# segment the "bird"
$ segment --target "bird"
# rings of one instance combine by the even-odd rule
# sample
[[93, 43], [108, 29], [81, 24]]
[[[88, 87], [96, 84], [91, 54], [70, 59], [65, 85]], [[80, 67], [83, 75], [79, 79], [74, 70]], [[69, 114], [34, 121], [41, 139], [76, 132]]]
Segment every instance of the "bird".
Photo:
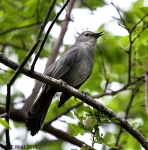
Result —
[[[97, 37], [98, 38], [103, 35], [103, 32], [95, 33], [90, 31], [87, 31], [80, 33], [75, 43], [63, 54], [64, 55], [52, 64], [45, 70], [44, 74], [48, 76], [56, 79], [61, 80], [67, 84], [77, 89], [79, 89], [82, 84], [88, 79], [92, 72], [93, 67], [94, 63], [94, 54], [97, 41]], [[36, 101], [27, 113], [26, 126], [28, 130], [32, 136], [36, 135], [39, 131], [43, 127], [45, 118], [48, 111], [48, 109], [54, 96], [59, 90], [54, 87], [51, 86], [44, 83], [42, 86], [42, 90]], [[68, 93], [62, 92], [59, 103], [58, 104], [58, 108], [62, 106], [71, 96]]]

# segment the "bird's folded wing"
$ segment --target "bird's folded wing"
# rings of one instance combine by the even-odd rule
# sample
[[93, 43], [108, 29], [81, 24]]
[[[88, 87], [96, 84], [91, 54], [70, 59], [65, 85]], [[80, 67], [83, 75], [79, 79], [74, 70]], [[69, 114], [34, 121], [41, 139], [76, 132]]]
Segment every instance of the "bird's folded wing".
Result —
[[78, 60], [78, 54], [79, 48], [77, 47], [71, 47], [70, 50], [69, 50], [64, 54], [62, 58], [61, 58], [57, 61], [47, 68], [44, 74], [48, 76], [52, 77], [56, 79], [59, 79], [63, 77]]

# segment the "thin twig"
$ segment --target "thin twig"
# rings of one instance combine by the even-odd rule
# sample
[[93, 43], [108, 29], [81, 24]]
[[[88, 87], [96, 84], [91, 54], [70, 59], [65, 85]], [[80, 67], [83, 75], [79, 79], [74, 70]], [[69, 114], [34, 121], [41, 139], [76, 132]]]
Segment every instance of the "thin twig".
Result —
[[[125, 111], [125, 115], [124, 119], [127, 119], [128, 117], [129, 112], [133, 101], [135, 96], [136, 96], [137, 93], [142, 83], [141, 81], [132, 91], [132, 93], [128, 104]], [[116, 140], [116, 144], [114, 145], [119, 146], [118, 144], [122, 133], [123, 129], [121, 126]]]
[[135, 24], [132, 28], [131, 31], [133, 32], [136, 28], [148, 15], [148, 13], [147, 13], [136, 23]]
[[40, 54], [42, 50], [46, 40], [53, 26], [60, 15], [65, 8], [68, 4], [70, 0], [67, 0], [63, 6], [57, 14], [50, 25], [46, 33], [44, 38], [38, 51], [32, 64], [31, 68], [31, 72], [35, 71], [34, 70], [35, 65]]
[[130, 30], [126, 24], [123, 18], [122, 17], [121, 13], [120, 12], [119, 8], [117, 8], [117, 6], [112, 2], [110, 3], [114, 6], [118, 13], [122, 22], [125, 27], [125, 28], [130, 34]]
[[101, 94], [97, 95], [93, 95], [92, 98], [100, 98], [104, 96], [108, 96], [112, 95], [112, 96], [116, 94], [125, 90], [130, 90], [128, 88], [136, 83], [140, 82], [143, 78], [144, 80], [144, 75], [143, 75], [139, 77], [133, 81], [128, 83], [118, 90], [117, 91], [105, 92]]
[[131, 31], [126, 24], [123, 18], [122, 17], [122, 16], [119, 9], [117, 7], [113, 2], [110, 3], [114, 6], [118, 13], [123, 24], [125, 29], [127, 30], [129, 34], [130, 46], [128, 52], [128, 82], [127, 80], [128, 84], [131, 80], [131, 57], [132, 43], [132, 36]]
[[15, 30], [19, 30], [31, 27], [38, 25], [42, 24], [40, 23], [42, 22], [36, 22], [38, 23], [34, 23], [27, 25], [18, 27], [14, 27], [6, 30], [0, 33], [0, 37], [1, 36], [5, 34], [9, 33]]
[[148, 74], [145, 74], [145, 83], [144, 81], [145, 89], [145, 104], [147, 116], [148, 114]]
[[7, 150], [7, 147], [1, 143], [0, 142], [0, 147], [4, 149], [5, 150]]
[[50, 16], [56, 2], [56, 0], [52, 0], [52, 2], [49, 8], [45, 18], [42, 24], [41, 23], [41, 27], [38, 33], [37, 38], [38, 39], [40, 39], [46, 25], [48, 21], [49, 17]]
[[105, 67], [104, 58], [102, 52], [102, 51], [99, 47], [99, 46], [96, 47], [98, 48], [102, 61], [102, 66], [104, 74], [104, 76], [106, 80], [104, 91], [105, 93], [107, 89], [108, 88], [109, 80], [107, 76], [107, 72]]
[[95, 139], [96, 135], [95, 137], [97, 130], [98, 127], [99, 129], [99, 125], [96, 125], [95, 130], [94, 128], [94, 132], [92, 132], [92, 137], [93, 135], [92, 142], [92, 147], [94, 147], [95, 141]]
[[132, 35], [135, 29], [144, 19], [148, 14], [148, 13], [142, 17], [133, 27], [130, 31], [129, 36], [129, 42], [130, 44], [128, 52], [128, 84], [131, 80], [131, 76], [132, 64], [131, 60], [132, 54], [132, 47], [134, 43], [136, 40], [137, 38], [138, 40], [138, 36], [139, 38], [141, 34], [148, 26], [148, 22], [147, 25], [144, 27], [143, 28], [134, 39], [132, 39]]
[[0, 42], [0, 44], [6, 46], [4, 47], [9, 46], [10, 46], [16, 49], [19, 49], [27, 51], [29, 50], [25, 47], [22, 47], [8, 42], [6, 42], [2, 43], [4, 42]]
[[129, 40], [130, 44], [128, 52], [127, 51], [128, 57], [128, 82], [127, 80], [128, 83], [131, 82], [131, 72], [132, 66], [131, 59], [132, 45], [133, 44], [132, 41], [132, 33], [130, 33], [129, 36]]
[[9, 82], [10, 87], [14, 82], [17, 77], [25, 65], [26, 63], [32, 55], [38, 45], [40, 41], [38, 41], [40, 40], [36, 41], [32, 48], [31, 48], [29, 52], [21, 64], [17, 69], [13, 75], [10, 81]]
[[132, 53], [131, 55], [132, 50], [132, 46], [135, 41], [141, 34], [148, 26], [148, 23], [147, 26], [143, 27], [143, 28], [136, 37], [132, 40], [132, 35], [137, 26], [148, 16], [148, 13], [147, 13], [136, 23], [135, 24], [130, 30], [127, 25], [126, 24], [126, 23], [122, 17], [122, 16], [119, 10], [115, 5], [113, 2], [110, 3], [114, 6], [118, 13], [120, 17], [120, 21], [121, 20], [123, 24], [125, 29], [129, 32], [129, 42], [130, 44], [128, 52], [128, 83], [131, 82], [131, 74], [132, 66], [131, 59]]
[[7, 113], [2, 113], [4, 114], [0, 114], [0, 118], [3, 118], [7, 116]]
[[[10, 102], [11, 88], [11, 84], [10, 86], [8, 82], [7, 87], [7, 91], [6, 104], [5, 108], [6, 108], [5, 112], [7, 115], [6, 114], [5, 119], [9, 125], [9, 116], [10, 106]], [[10, 149], [11, 143], [10, 142], [9, 129], [7, 129], [5, 130], [6, 138], [6, 144], [8, 149]]]
[[142, 29], [138, 34], [131, 42], [132, 44], [137, 40], [135, 39], [139, 39], [137, 38], [140, 37], [140, 36], [144, 30], [148, 28], [148, 22], [147, 25], [142, 28]]
[[40, 0], [37, 0], [36, 11], [35, 15], [36, 13], [36, 21], [39, 22], [39, 17], [40, 19], [39, 13], [40, 15], [39, 10], [40, 4]]
[[107, 78], [107, 72], [105, 67], [104, 58], [102, 52], [102, 51], [99, 47], [98, 45], [97, 48], [99, 51], [102, 61], [102, 66], [105, 78], [106, 80]]

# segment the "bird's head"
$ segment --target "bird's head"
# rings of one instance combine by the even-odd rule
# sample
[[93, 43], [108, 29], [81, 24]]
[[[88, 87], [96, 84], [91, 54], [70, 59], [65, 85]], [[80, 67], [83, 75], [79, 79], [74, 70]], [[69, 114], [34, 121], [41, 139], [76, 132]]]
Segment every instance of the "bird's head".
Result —
[[96, 43], [98, 37], [99, 37], [103, 35], [103, 32], [95, 33], [94, 33], [90, 31], [84, 31], [86, 32], [81, 33], [77, 39], [76, 42], [95, 42]]

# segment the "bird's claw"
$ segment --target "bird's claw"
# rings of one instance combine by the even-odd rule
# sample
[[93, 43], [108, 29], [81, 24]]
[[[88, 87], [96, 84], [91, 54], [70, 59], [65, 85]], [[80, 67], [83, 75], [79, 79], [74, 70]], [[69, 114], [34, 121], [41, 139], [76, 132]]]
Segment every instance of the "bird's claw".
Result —
[[63, 84], [66, 86], [67, 83], [61, 79], [58, 80], [61, 82], [61, 86]]
[[81, 91], [85, 96], [89, 95], [89, 93], [87, 92]]

